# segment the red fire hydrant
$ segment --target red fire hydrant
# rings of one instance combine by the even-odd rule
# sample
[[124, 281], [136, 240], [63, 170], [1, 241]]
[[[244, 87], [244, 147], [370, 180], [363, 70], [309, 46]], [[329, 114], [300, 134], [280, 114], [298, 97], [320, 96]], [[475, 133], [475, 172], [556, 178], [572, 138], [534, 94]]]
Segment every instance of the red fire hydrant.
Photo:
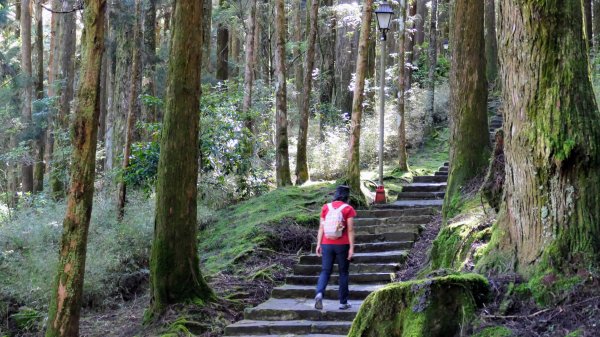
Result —
[[383, 185], [378, 185], [376, 189], [376, 191], [374, 203], [377, 204], [383, 204], [387, 203], [385, 190]]

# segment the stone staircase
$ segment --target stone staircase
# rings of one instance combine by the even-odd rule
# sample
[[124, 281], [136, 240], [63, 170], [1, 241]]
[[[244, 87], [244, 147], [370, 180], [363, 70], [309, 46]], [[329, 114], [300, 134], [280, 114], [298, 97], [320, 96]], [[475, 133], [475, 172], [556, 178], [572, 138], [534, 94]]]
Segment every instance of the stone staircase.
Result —
[[[350, 267], [350, 287], [349, 302], [353, 306], [348, 310], [339, 310], [337, 266], [335, 267], [325, 294], [324, 310], [315, 310], [314, 305], [315, 288], [321, 268], [321, 259], [313, 254], [302, 256], [293, 273], [287, 277], [285, 285], [273, 289], [270, 299], [254, 308], [246, 309], [243, 320], [227, 326], [225, 330], [225, 336], [252, 336], [273, 337], [277, 336], [338, 337], [347, 335], [353, 320], [362, 302], [369, 294], [395, 279], [396, 272], [407, 256], [423, 225], [427, 223], [438, 213], [442, 205], [448, 172], [447, 162], [434, 175], [415, 177], [414, 182], [404, 187], [396, 202], [384, 205], [375, 205], [371, 210], [358, 210], [358, 215], [355, 221], [355, 254]], [[314, 244], [311, 251], [314, 252]]]

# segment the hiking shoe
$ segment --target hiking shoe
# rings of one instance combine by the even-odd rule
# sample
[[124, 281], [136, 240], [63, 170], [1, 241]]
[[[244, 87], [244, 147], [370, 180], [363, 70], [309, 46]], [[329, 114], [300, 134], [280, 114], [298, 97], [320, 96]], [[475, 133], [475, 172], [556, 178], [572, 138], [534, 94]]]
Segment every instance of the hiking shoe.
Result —
[[351, 304], [347, 303], [343, 303], [345, 304], [340, 304], [339, 309], [342, 310], [346, 310], [350, 308], [351, 308]]
[[322, 293], [318, 293], [315, 298], [315, 309], [320, 310], [324, 309], [323, 308], [323, 302], [322, 304], [323, 297]]

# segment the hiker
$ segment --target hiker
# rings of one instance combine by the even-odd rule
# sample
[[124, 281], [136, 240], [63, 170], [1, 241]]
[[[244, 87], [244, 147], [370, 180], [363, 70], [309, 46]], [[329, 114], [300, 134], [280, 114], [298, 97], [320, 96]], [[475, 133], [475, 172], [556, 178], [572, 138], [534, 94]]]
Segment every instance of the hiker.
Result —
[[354, 253], [354, 238], [353, 219], [357, 214], [353, 207], [348, 205], [350, 190], [348, 186], [341, 185], [336, 188], [336, 191], [332, 202], [323, 205], [320, 220], [320, 225], [317, 238], [316, 252], [317, 256], [322, 256], [322, 268], [316, 289], [315, 308], [319, 310], [323, 309], [323, 298], [333, 267], [334, 261], [337, 262], [339, 273], [339, 296], [340, 304], [339, 309], [345, 310], [351, 307], [348, 301], [349, 289], [348, 291], [349, 268], [350, 262]]

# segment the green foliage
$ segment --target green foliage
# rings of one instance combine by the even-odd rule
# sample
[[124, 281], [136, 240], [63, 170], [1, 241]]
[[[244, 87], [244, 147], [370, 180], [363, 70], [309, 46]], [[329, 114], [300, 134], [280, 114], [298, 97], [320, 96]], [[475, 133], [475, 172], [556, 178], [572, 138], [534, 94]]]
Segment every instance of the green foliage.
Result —
[[[414, 61], [413, 64], [416, 69], [412, 71], [413, 76], [413, 80], [422, 88], [428, 86], [429, 80], [429, 70], [430, 66], [429, 61], [429, 42], [424, 42], [421, 47], [421, 53], [419, 53], [419, 59]], [[440, 82], [444, 79], [448, 78], [450, 70], [450, 60], [443, 55], [438, 55], [436, 67], [435, 78], [436, 83]]]
[[509, 337], [513, 336], [512, 330], [506, 327], [502, 326], [495, 326], [493, 327], [487, 327], [482, 330], [474, 335], [472, 336], [475, 337]]
[[539, 306], [546, 307], [553, 305], [566, 297], [578, 286], [584, 283], [585, 281], [582, 277], [577, 275], [571, 276], [566, 276], [549, 271], [545, 273], [539, 273], [530, 278], [529, 282], [521, 285], [518, 292], [524, 294], [530, 294]]
[[127, 185], [140, 188], [148, 195], [154, 188], [156, 180], [160, 150], [160, 145], [158, 139], [160, 132], [160, 124], [155, 123], [143, 124], [139, 127], [151, 135], [152, 141], [146, 142], [139, 142], [132, 144], [129, 166], [125, 171], [123, 175], [124, 180]]
[[19, 330], [24, 331], [36, 331], [40, 329], [44, 319], [45, 315], [37, 310], [27, 307], [21, 307], [17, 313], [11, 315], [11, 319], [15, 322]]

